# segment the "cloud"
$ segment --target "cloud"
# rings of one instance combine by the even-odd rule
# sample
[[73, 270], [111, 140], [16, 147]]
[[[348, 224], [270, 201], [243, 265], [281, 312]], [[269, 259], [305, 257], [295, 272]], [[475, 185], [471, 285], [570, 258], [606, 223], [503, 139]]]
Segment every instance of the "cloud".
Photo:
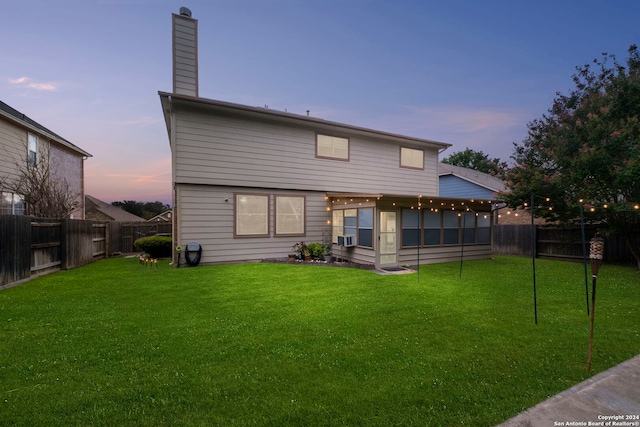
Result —
[[9, 83], [32, 89], [43, 91], [53, 91], [57, 89], [58, 85], [50, 82], [46, 83], [42, 82], [36, 82], [32, 79], [28, 77], [20, 77], [16, 79], [9, 79]]
[[154, 125], [163, 121], [162, 117], [156, 117], [144, 116], [142, 117], [125, 121], [121, 124], [128, 126], [145, 126]]
[[140, 174], [123, 174], [113, 173], [104, 175], [107, 177], [120, 179], [125, 180], [131, 184], [146, 184], [163, 183], [167, 183], [171, 176], [171, 172], [164, 172], [166, 173], [144, 175]]

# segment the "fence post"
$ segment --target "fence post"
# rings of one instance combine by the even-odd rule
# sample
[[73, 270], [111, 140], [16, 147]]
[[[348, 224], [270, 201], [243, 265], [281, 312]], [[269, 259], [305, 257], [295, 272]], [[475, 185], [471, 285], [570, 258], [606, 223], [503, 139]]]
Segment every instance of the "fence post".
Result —
[[105, 221], [104, 236], [105, 234], [105, 258], [109, 258], [110, 254], [112, 253], [111, 248], [111, 233], [110, 235], [111, 227], [111, 222], [107, 221]]
[[69, 258], [67, 253], [69, 246], [69, 219], [60, 219], [60, 262], [60, 269], [65, 270], [69, 269], [68, 260]]

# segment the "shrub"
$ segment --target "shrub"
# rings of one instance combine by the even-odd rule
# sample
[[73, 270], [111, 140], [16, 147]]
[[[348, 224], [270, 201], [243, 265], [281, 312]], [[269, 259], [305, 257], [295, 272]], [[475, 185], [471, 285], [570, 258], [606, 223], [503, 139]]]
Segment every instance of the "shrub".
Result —
[[320, 243], [309, 243], [308, 248], [310, 255], [314, 258], [322, 258], [324, 253], [324, 246]]
[[137, 239], [134, 243], [134, 247], [136, 251], [142, 251], [149, 254], [153, 258], [157, 258], [170, 257], [172, 254], [172, 238], [167, 236], [150, 236]]

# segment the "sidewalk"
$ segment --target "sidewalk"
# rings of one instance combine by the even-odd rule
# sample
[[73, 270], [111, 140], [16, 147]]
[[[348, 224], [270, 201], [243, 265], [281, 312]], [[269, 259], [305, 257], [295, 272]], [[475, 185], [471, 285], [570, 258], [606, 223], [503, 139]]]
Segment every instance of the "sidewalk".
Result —
[[499, 427], [597, 426], [632, 426], [636, 427], [640, 426], [640, 355], [607, 370], [531, 408], [499, 425]]

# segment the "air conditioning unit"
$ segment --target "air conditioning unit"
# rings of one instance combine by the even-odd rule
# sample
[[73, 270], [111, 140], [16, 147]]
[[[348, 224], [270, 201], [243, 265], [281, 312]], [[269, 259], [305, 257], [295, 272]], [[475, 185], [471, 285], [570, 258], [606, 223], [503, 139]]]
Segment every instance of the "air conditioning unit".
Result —
[[346, 247], [352, 247], [356, 246], [356, 240], [355, 235], [346, 235], [342, 236], [338, 236], [338, 245]]

